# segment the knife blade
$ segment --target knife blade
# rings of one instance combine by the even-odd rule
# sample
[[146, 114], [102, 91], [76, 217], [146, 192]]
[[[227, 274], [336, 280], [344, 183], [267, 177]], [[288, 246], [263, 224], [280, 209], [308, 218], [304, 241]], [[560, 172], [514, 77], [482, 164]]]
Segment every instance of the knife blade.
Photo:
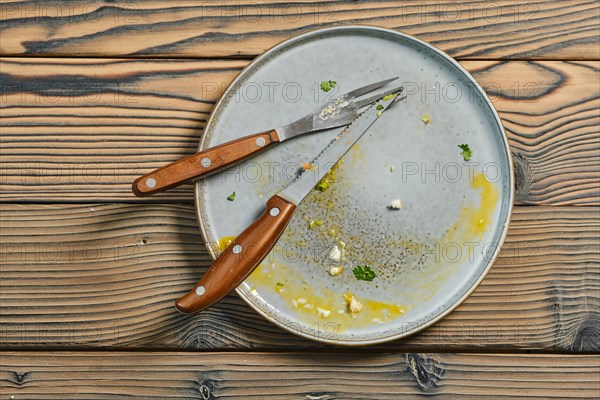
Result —
[[265, 212], [239, 235], [219, 256], [192, 290], [177, 300], [176, 307], [180, 312], [191, 313], [203, 310], [217, 302], [234, 289], [259, 265], [272, 249], [290, 221], [297, 206], [323, 177], [362, 136], [382, 114], [382, 113], [398, 99], [398, 92], [391, 96], [387, 96], [371, 106], [330, 143], [311, 164], [319, 167], [306, 169], [289, 185], [267, 201]]

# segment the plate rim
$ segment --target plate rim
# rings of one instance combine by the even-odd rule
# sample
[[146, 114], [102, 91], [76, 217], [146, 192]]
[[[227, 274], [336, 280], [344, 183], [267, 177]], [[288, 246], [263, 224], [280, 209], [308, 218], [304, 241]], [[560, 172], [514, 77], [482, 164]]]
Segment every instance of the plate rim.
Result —
[[[247, 71], [282, 48], [303, 40], [311, 36], [329, 32], [361, 30], [396, 35], [430, 49], [451, 64], [461, 72], [477, 90], [487, 104], [500, 131], [509, 166], [508, 183], [508, 207], [506, 216], [496, 248], [480, 275], [462, 295], [443, 311], [428, 321], [413, 328], [397, 333], [371, 339], [350, 340], [341, 340], [315, 335], [284, 324], [262, 310], [238, 288], [234, 290], [240, 298], [260, 315], [268, 321], [293, 334], [322, 343], [356, 347], [388, 342], [410, 336], [430, 327], [452, 312], [472, 294], [486, 276], [494, 263], [505, 241], [512, 216], [515, 195], [514, 164], [508, 138], [500, 117], [493, 104], [481, 86], [465, 68], [456, 60], [442, 50], [431, 44], [399, 30], [370, 25], [351, 24], [315, 29], [295, 35], [283, 41], [276, 44], [255, 58], [239, 72], [227, 87], [213, 107], [203, 130], [201, 139], [197, 151], [202, 151], [207, 137], [206, 132], [213, 126], [216, 112]], [[204, 180], [200, 179], [194, 181], [194, 204], [200, 231], [208, 252], [214, 261], [217, 257], [214, 247], [206, 241], [207, 231], [201, 215], [200, 196]]]

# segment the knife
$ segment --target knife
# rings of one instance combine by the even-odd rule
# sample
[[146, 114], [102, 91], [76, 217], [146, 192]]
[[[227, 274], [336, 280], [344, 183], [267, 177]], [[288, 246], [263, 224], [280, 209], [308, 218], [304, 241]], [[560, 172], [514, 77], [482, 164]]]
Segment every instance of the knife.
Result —
[[262, 261], [272, 249], [290, 221], [297, 206], [314, 187], [339, 160], [360, 138], [389, 106], [398, 99], [399, 87], [395, 93], [382, 98], [376, 105], [372, 105], [329, 144], [311, 164], [318, 167], [304, 170], [295, 181], [267, 201], [265, 212], [239, 235], [219, 256], [197, 284], [191, 291], [176, 301], [176, 308], [183, 313], [191, 313], [203, 310], [222, 299], [226, 295], [235, 289]]
[[132, 190], [136, 196], [143, 197], [164, 191], [180, 184], [189, 179], [204, 177], [217, 172], [251, 157], [284, 141], [303, 134], [346, 125], [356, 118], [361, 108], [386, 95], [398, 91], [398, 87], [358, 100], [357, 98], [398, 79], [395, 77], [361, 87], [353, 90], [325, 103], [303, 117], [285, 126], [250, 135], [213, 147], [171, 163], [136, 179], [132, 185]]

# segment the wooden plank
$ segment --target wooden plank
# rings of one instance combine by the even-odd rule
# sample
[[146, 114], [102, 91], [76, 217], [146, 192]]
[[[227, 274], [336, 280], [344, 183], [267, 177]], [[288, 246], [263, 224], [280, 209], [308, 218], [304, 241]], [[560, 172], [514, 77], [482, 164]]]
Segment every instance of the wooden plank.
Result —
[[223, 398], [247, 399], [254, 398], [321, 400], [346, 399], [369, 399], [428, 398], [434, 394], [450, 399], [541, 398], [545, 399], [574, 398], [596, 398], [600, 390], [600, 364], [598, 356], [495, 354], [373, 354], [366, 357], [360, 354], [236, 353], [167, 353], [31, 352], [23, 353], [7, 352], [0, 355], [0, 389], [5, 399], [91, 399], [153, 399], [180, 398], [201, 400]]
[[500, 0], [494, 2], [437, 0], [396, 2], [392, 1], [370, 1], [348, 2], [314, 1], [281, 2], [245, 0], [232, 3], [180, 0], [163, 3], [152, 1], [86, 2], [29, 0], [4, 2], [0, 7], [0, 52], [5, 55], [174, 57], [253, 57], [281, 41], [310, 30], [337, 25], [357, 24], [376, 25], [403, 31], [429, 42], [459, 59], [600, 59], [598, 28], [600, 12], [596, 1], [584, 0], [551, 1], [545, 0], [514, 1]]
[[[141, 200], [131, 195], [130, 184], [137, 176], [195, 151], [204, 125], [213, 104], [233, 78], [248, 62], [240, 60], [21, 59], [3, 59], [2, 65], [3, 79], [1, 99], [0, 200], [15, 202], [90, 202], [103, 201], [192, 202], [191, 185], [173, 189], [168, 193]], [[551, 204], [600, 205], [600, 116], [597, 111], [600, 106], [600, 89], [598, 85], [600, 62], [526, 62], [466, 61], [462, 63], [489, 93], [503, 120], [516, 156], [517, 202], [523, 204]]]
[[[211, 261], [199, 234], [193, 207], [188, 205], [119, 204], [111, 205], [5, 205], [0, 206], [0, 249], [2, 277], [0, 281], [0, 345], [6, 348], [86, 348], [90, 347], [184, 349], [253, 349], [318, 348], [323, 346], [287, 333], [266, 321], [233, 294], [208, 311], [192, 316], [180, 315], [174, 308], [174, 300], [194, 285]], [[529, 349], [553, 351], [600, 351], [600, 209], [576, 207], [516, 207], [507, 239], [499, 258], [482, 284], [464, 304], [436, 325], [410, 338], [377, 347], [404, 351], [442, 349]]]

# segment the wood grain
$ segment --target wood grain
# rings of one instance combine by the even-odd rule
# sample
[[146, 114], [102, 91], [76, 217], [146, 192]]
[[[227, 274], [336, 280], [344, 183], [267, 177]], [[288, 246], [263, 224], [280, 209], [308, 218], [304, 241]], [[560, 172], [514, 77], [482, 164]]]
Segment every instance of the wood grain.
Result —
[[598, 356], [478, 354], [425, 354], [419, 353], [358, 355], [354, 354], [238, 353], [102, 353], [95, 352], [26, 353], [2, 353], [0, 364], [0, 390], [5, 398], [26, 399], [154, 399], [179, 398], [205, 400], [221, 398], [244, 399], [257, 398], [310, 400], [428, 398], [433, 395], [451, 399], [542, 398], [546, 399], [573, 398], [591, 399], [596, 397], [600, 389], [598, 378], [600, 367]]
[[[134, 205], [4, 205], [0, 206], [1, 263], [0, 298], [0, 345], [6, 348], [99, 348], [210, 349], [312, 349], [323, 346], [287, 333], [263, 319], [233, 294], [212, 308], [194, 316], [181, 315], [174, 309], [174, 301], [193, 286], [211, 262], [200, 236], [192, 206], [140, 204]], [[600, 350], [600, 209], [581, 207], [516, 207], [506, 242], [499, 258], [481, 285], [466, 302], [436, 325], [410, 338], [377, 347], [402, 351], [469, 350], [533, 350], [585, 352]]]
[[253, 57], [279, 42], [301, 33], [318, 28], [347, 24], [375, 25], [400, 30], [425, 40], [460, 59], [600, 59], [598, 28], [600, 12], [596, 1], [584, 0], [551, 1], [545, 0], [516, 1], [500, 0], [494, 2], [433, 0], [419, 2], [369, 1], [338, 2], [320, 1], [275, 2], [271, 1], [201, 2], [191, 0], [162, 3], [154, 1], [101, 1], [87, 2], [29, 0], [4, 2], [0, 8], [0, 53], [6, 55], [175, 57]]
[[[140, 201], [131, 192], [131, 182], [141, 175], [195, 151], [204, 125], [213, 104], [233, 78], [248, 62], [241, 60], [19, 59], [3, 59], [2, 65], [3, 79], [1, 103], [0, 200], [14, 202], [53, 202]], [[517, 185], [517, 203], [524, 204], [600, 205], [600, 88], [597, 83], [600, 76], [600, 62], [531, 62], [465, 61], [464, 65], [490, 95], [503, 120], [515, 154]], [[191, 184], [144, 200], [150, 202], [192, 201]]]

